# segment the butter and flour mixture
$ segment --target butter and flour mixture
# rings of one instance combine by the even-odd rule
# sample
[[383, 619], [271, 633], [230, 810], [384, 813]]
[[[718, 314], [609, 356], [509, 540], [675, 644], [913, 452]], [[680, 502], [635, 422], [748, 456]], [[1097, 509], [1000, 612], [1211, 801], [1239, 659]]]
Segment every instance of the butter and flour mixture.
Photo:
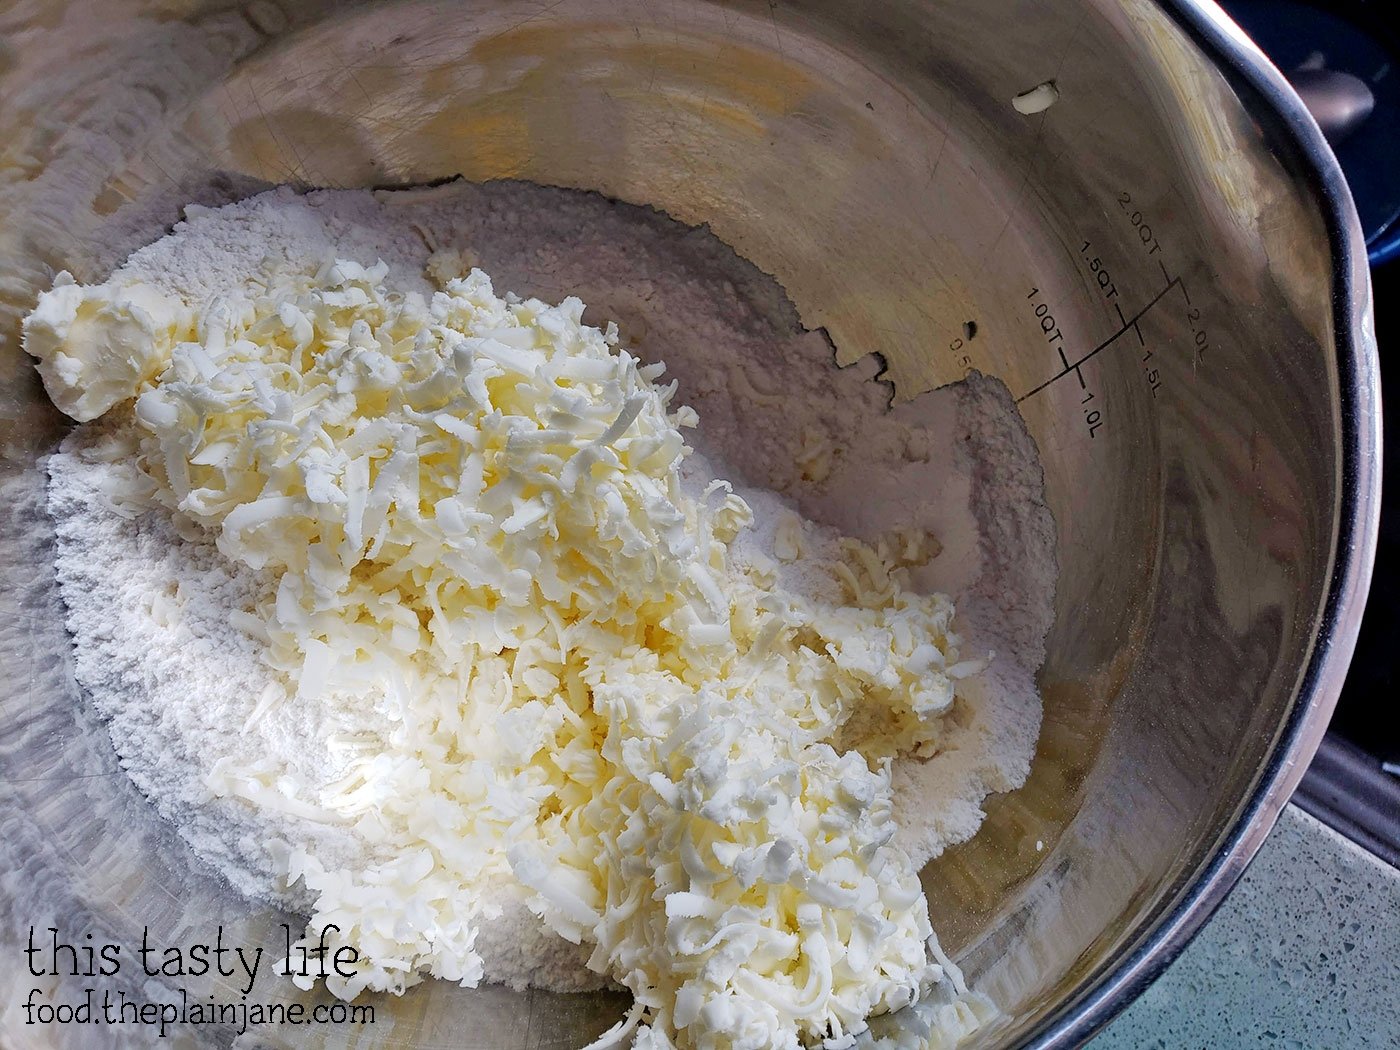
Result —
[[[976, 831], [983, 796], [1024, 781], [1039, 719], [1034, 683], [1053, 590], [1052, 536], [1031, 448], [1002, 389], [979, 379], [887, 411], [888, 392], [863, 365], [838, 371], [820, 334], [803, 331], [778, 288], [703, 232], [594, 196], [520, 185], [454, 186], [419, 193], [271, 193], [219, 210], [200, 209], [98, 287], [58, 280], [25, 325], [54, 402], [86, 424], [51, 461], [50, 501], [79, 672], [132, 778], [196, 849], [245, 892], [287, 901], [361, 950], [362, 966], [331, 991], [398, 990], [425, 977], [583, 989], [606, 977], [631, 989], [636, 1005], [615, 1040], [698, 1047], [843, 1046], [878, 1015], [960, 980], [939, 951], [916, 870], [930, 856]], [[955, 1008], [940, 1014], [949, 1040], [974, 1019]]]

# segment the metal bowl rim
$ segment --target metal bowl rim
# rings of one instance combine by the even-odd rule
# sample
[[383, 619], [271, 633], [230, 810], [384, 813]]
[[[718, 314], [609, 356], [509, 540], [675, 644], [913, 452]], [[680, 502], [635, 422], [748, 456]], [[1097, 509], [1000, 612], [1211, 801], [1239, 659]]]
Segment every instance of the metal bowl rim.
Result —
[[1312, 647], [1293, 707], [1249, 796], [1204, 863], [1183, 882], [1175, 902], [1161, 914], [1133, 948], [1090, 979], [1079, 995], [1059, 1008], [1021, 1045], [1040, 1049], [1077, 1047], [1087, 1042], [1149, 986], [1184, 949], [1220, 905], [1261, 846], [1304, 773], [1330, 721], [1355, 646], [1374, 561], [1380, 516], [1381, 432], [1378, 355], [1370, 314], [1371, 300], [1367, 252], [1352, 198], [1337, 160], [1318, 127], [1282, 74], [1212, 0], [1157, 0], [1167, 15], [1238, 84], [1253, 92], [1294, 141], [1303, 179], [1318, 201], [1332, 246], [1333, 312], [1337, 359], [1341, 465], [1336, 545], [1329, 583]]

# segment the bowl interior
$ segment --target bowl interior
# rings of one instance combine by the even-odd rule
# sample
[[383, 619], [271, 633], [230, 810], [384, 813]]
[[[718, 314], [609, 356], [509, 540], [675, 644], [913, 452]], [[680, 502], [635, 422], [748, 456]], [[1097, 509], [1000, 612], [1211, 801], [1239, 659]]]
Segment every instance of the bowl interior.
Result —
[[[7, 181], [0, 187], [0, 485], [0, 648], [10, 672], [0, 686], [0, 820], [17, 930], [61, 912], [125, 940], [147, 928], [170, 944], [221, 924], [240, 942], [280, 944], [282, 915], [232, 898], [149, 812], [125, 777], [73, 681], [37, 461], [64, 432], [17, 344], [17, 323], [58, 268], [98, 280], [130, 251], [162, 234], [188, 202], [223, 203], [276, 183], [357, 188], [508, 178], [597, 191], [710, 229], [785, 287], [808, 328], [825, 328], [843, 365], [878, 353], [899, 404], [979, 371], [1007, 385], [1038, 448], [1059, 537], [1056, 617], [1041, 678], [1046, 720], [1028, 784], [988, 801], [984, 830], [923, 872], [943, 941], [999, 1012], [982, 1036], [988, 1044], [1024, 1037], [1145, 935], [1231, 824], [1293, 709], [1331, 570], [1341, 488], [1328, 233], [1280, 133], [1251, 119], [1236, 91], [1160, 8], [1140, 0], [806, 3], [451, 2], [223, 4], [72, 0], [8, 11], [0, 76]], [[370, 1046], [577, 1046], [617, 1018], [620, 998], [456, 989], [433, 982], [381, 1007]], [[1057, 97], [1043, 113], [1022, 113], [1012, 99], [1049, 80]], [[336, 1045], [334, 1028], [291, 1031], [296, 1046]], [[197, 986], [227, 998], [230, 983]]]

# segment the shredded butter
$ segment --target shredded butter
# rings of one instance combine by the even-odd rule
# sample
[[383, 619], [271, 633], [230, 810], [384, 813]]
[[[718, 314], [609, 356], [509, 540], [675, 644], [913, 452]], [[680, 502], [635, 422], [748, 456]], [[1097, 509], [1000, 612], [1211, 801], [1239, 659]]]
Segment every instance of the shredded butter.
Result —
[[[227, 558], [280, 573], [277, 594], [242, 623], [300, 699], [349, 698], [383, 717], [382, 745], [359, 756], [341, 781], [315, 795], [270, 768], [216, 768], [211, 789], [312, 820], [354, 823], [387, 860], [366, 870], [333, 870], [299, 850], [287, 870], [319, 895], [310, 929], [334, 923], [362, 955], [354, 977], [326, 981], [343, 998], [366, 989], [400, 991], [429, 974], [472, 986], [483, 972], [473, 947], [481, 887], [511, 877], [533, 890], [532, 909], [559, 935], [595, 946], [589, 965], [628, 986], [636, 1000], [628, 1019], [600, 1042], [726, 1050], [846, 1046], [870, 1016], [906, 1006], [944, 978], [923, 892], [906, 856], [892, 845], [890, 758], [935, 749], [959, 681], [986, 665], [959, 655], [949, 599], [907, 591], [903, 567], [929, 555], [917, 536], [872, 546], [852, 541], [826, 568], [844, 587], [844, 604], [789, 594], [763, 566], [735, 564], [728, 548], [752, 518], [748, 506], [721, 481], [696, 500], [682, 492], [679, 470], [696, 413], [673, 403], [676, 387], [618, 345], [616, 329], [583, 324], [583, 303], [497, 297], [487, 276], [433, 261], [442, 289], [431, 297], [390, 291], [387, 268], [329, 259], [316, 273], [269, 264], [242, 289], [197, 308], [141, 286], [79, 286], [63, 275], [25, 324], [26, 342], [57, 405], [82, 420], [131, 399], [142, 433], [139, 464], [164, 506], [212, 531]], [[797, 524], [783, 529], [779, 557], [803, 557]]]

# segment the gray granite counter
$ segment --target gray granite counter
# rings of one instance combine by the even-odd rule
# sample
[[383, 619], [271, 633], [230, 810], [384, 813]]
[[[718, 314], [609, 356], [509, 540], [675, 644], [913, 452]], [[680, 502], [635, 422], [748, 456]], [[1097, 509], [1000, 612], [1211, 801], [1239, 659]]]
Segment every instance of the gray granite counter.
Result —
[[1400, 1047], [1400, 873], [1291, 804], [1241, 880], [1206, 927], [1168, 971], [1091, 1045], [1093, 1050], [1261, 1047], [1324, 1050], [1358, 1047]]

